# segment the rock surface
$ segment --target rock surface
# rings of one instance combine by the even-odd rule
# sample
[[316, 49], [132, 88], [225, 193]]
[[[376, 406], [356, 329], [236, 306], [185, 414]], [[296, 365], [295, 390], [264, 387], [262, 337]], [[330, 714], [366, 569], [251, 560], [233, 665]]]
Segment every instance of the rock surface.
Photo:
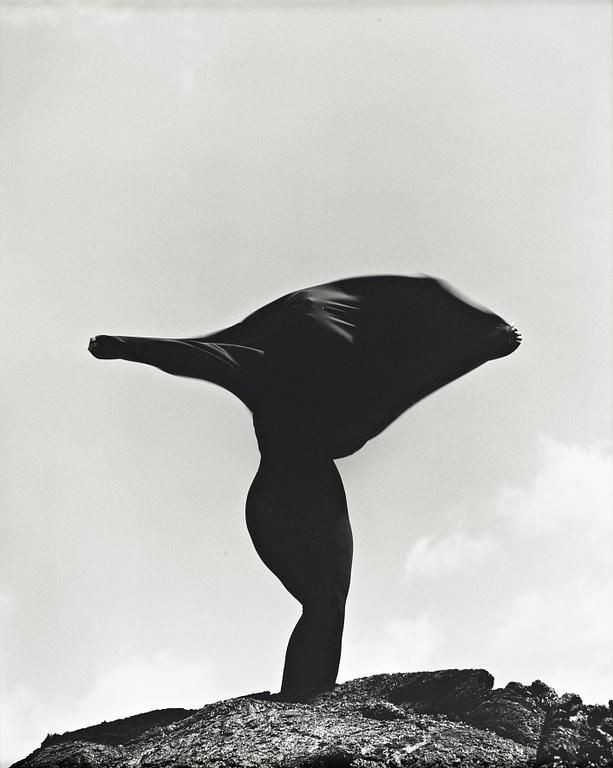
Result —
[[445, 670], [434, 672], [385, 674], [353, 680], [299, 702], [284, 702], [266, 692], [214, 703], [197, 710], [160, 710], [45, 738], [40, 748], [12, 768], [314, 768], [376, 768], [380, 766], [430, 768], [534, 768], [538, 766], [601, 768], [613, 765], [613, 701], [607, 706], [584, 706], [579, 697], [566, 694], [561, 697], [539, 680], [528, 686], [510, 682], [504, 689], [493, 689], [493, 677], [484, 670]]

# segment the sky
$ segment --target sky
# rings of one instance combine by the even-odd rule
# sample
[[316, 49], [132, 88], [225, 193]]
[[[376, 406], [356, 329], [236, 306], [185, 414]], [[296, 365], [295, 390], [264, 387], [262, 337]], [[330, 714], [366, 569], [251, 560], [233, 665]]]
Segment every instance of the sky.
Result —
[[426, 273], [445, 279], [464, 294], [518, 325], [525, 341], [516, 354], [487, 364], [420, 402], [359, 452], [340, 461], [356, 543], [339, 681], [381, 672], [473, 667], [489, 669], [497, 686], [537, 679], [594, 703], [612, 698], [612, 480], [611, 71], [609, 2], [324, 4], [193, 4], [186, 8], [7, 3], [1, 7], [0, 84], [4, 359], [9, 363], [2, 381], [2, 765], [24, 757], [50, 732], [64, 731], [161, 707], [192, 707], [258, 690], [278, 690], [287, 639], [300, 607], [258, 560], [244, 525], [244, 499], [259, 462], [249, 412], [236, 398], [211, 385], [120, 361], [98, 362], [86, 352], [91, 334], [170, 336], [198, 336], [225, 326], [290, 290], [353, 275]]

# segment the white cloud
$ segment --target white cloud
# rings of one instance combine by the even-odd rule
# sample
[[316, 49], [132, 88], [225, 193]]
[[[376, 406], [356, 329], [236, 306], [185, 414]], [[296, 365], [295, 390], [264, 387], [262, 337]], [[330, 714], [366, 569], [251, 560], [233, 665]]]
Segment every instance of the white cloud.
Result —
[[496, 539], [490, 535], [472, 537], [459, 528], [449, 535], [436, 540], [429, 536], [418, 539], [413, 546], [407, 558], [406, 565], [406, 572], [409, 577], [416, 577], [420, 576], [433, 577], [444, 575], [467, 568], [474, 568], [494, 558], [503, 554], [502, 548]]
[[394, 672], [433, 668], [434, 659], [442, 643], [441, 630], [427, 613], [412, 619], [393, 619], [380, 629], [358, 635], [351, 635], [351, 639], [344, 643], [339, 679], [345, 680], [385, 672]]
[[503, 489], [498, 502], [497, 512], [507, 521], [512, 532], [517, 536], [540, 536], [552, 534], [564, 540], [567, 526], [577, 527], [580, 523], [583, 535], [606, 533], [610, 535], [613, 531], [612, 503], [613, 499], [613, 460], [606, 446], [568, 445], [542, 435], [539, 440], [539, 466], [533, 481], [525, 487]]
[[529, 682], [539, 676], [560, 691], [574, 690], [587, 701], [605, 701], [613, 695], [613, 655], [610, 648], [613, 625], [610, 607], [613, 602], [613, 460], [608, 446], [567, 444], [546, 436], [539, 437], [538, 462], [532, 478], [522, 486], [502, 488], [494, 502], [487, 529], [476, 535], [465, 531], [463, 525], [445, 536], [420, 538], [409, 552], [405, 566], [412, 588], [420, 578], [420, 588], [414, 597], [428, 603], [427, 611], [418, 615], [404, 627], [399, 622], [395, 644], [409, 647], [416, 641], [413, 629], [425, 618], [431, 635], [442, 640], [435, 659], [445, 666], [484, 666], [494, 673], [499, 685], [510, 679]]
[[79, 703], [79, 710], [74, 722], [97, 722], [126, 716], [144, 711], [173, 706], [200, 707], [209, 700], [209, 668], [200, 661], [190, 662], [179, 658], [167, 650], [162, 650], [150, 657], [130, 657], [100, 676], [92, 688]]
[[211, 685], [211, 670], [206, 663], [185, 661], [165, 649], [148, 656], [130, 656], [101, 674], [84, 696], [75, 700], [67, 700], [59, 695], [55, 701], [46, 700], [34, 687], [20, 685], [3, 690], [2, 725], [2, 765], [8, 765], [24, 757], [38, 746], [47, 733], [60, 732], [81, 728], [90, 725], [160, 708], [174, 707], [197, 708], [208, 702], [225, 697], [224, 692]]

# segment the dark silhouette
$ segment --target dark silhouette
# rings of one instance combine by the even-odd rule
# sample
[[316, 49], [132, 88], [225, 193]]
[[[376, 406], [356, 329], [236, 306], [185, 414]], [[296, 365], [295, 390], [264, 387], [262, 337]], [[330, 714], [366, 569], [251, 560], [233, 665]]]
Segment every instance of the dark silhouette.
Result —
[[323, 689], [334, 685], [339, 665], [345, 606], [352, 564], [352, 537], [343, 485], [333, 460], [355, 452], [415, 402], [486, 361], [512, 353], [522, 341], [519, 332], [500, 317], [457, 296], [440, 281], [427, 277], [374, 276], [347, 279], [294, 292], [270, 303], [234, 326], [202, 337], [180, 339], [98, 336], [91, 340], [89, 350], [96, 358], [129, 360], [149, 364], [176, 375], [199, 378], [220, 385], [240, 398], [251, 411], [262, 461], [247, 497], [247, 527], [260, 558], [302, 605], [303, 612], [291, 636], [286, 654], [281, 693], [290, 699], [309, 689]]

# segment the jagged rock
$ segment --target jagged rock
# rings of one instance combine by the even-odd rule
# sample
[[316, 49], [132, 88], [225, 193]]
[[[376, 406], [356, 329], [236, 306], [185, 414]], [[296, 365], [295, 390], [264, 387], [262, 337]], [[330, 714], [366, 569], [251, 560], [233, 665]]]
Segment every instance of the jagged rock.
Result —
[[605, 706], [584, 706], [579, 697], [565, 695], [549, 711], [546, 717], [537, 753], [537, 766], [556, 766], [562, 763], [584, 766], [613, 766], [613, 712]]
[[198, 710], [162, 710], [46, 738], [41, 747], [12, 768], [376, 768], [380, 766], [427, 768], [533, 768], [537, 765], [613, 767], [613, 711], [604, 707], [585, 707], [577, 696], [560, 697], [540, 680], [527, 687], [515, 682], [493, 691], [493, 677], [484, 670], [448, 670], [433, 672], [387, 674], [353, 680], [297, 703], [282, 701], [266, 692], [215, 703]]
[[113, 721], [109, 723], [105, 721], [98, 725], [63, 734], [49, 734], [42, 743], [41, 748], [68, 741], [92, 741], [99, 744], [117, 745], [138, 738], [142, 733], [155, 727], [161, 727], [185, 718], [195, 711], [181, 708], [157, 710]]
[[540, 680], [536, 679], [527, 689], [540, 701], [548, 705], [558, 699], [556, 692], [550, 687]]
[[363, 705], [360, 709], [361, 714], [365, 717], [380, 720], [386, 720], [405, 719], [407, 716], [404, 710], [388, 701], [374, 701]]
[[529, 687], [511, 681], [504, 689], [496, 689], [470, 712], [467, 719], [473, 724], [482, 728], [488, 728], [499, 734], [531, 747], [538, 748], [546, 715], [550, 705], [550, 690], [546, 685], [547, 693], [534, 684]]
[[415, 709], [424, 712], [444, 713], [453, 716], [459, 716], [475, 707], [493, 687], [494, 677], [486, 670], [445, 670], [437, 672], [416, 673], [403, 675], [404, 681], [388, 693], [390, 700], [397, 703], [411, 703]]
[[401, 706], [410, 705], [411, 711], [451, 714], [463, 713], [475, 706], [488, 694], [493, 684], [493, 676], [485, 670], [443, 670], [441, 671], [387, 674], [355, 679], [337, 687], [332, 696], [338, 695], [347, 700], [352, 699], [358, 700], [378, 698]]

